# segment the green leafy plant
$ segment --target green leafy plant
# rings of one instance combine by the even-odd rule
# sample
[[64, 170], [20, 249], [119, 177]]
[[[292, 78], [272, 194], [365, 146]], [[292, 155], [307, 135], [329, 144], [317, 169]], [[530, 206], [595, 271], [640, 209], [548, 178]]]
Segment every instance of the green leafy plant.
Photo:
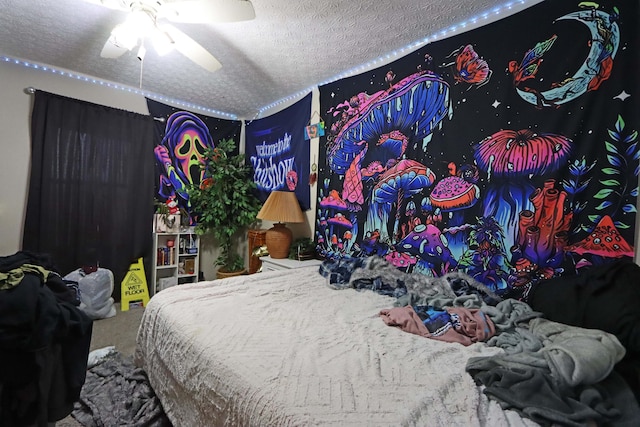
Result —
[[171, 220], [170, 210], [166, 202], [158, 200], [154, 198], [155, 213], [159, 216], [162, 221], [167, 227], [172, 228], [174, 225], [175, 220]]
[[195, 232], [200, 235], [210, 233], [220, 247], [221, 251], [215, 263], [222, 271], [231, 272], [244, 270], [244, 259], [233, 248], [233, 239], [234, 235], [256, 221], [256, 216], [261, 206], [260, 202], [255, 193], [256, 186], [253, 180], [251, 168], [245, 164], [243, 154], [231, 155], [235, 148], [235, 142], [231, 140], [220, 140], [216, 147], [207, 149], [204, 154], [204, 163], [200, 165], [204, 172], [203, 179], [199, 186], [192, 185], [188, 189], [189, 199], [192, 214], [196, 217]]
[[311, 258], [315, 253], [315, 245], [314, 241], [310, 238], [306, 237], [302, 237], [293, 241], [291, 245], [289, 254], [287, 258], [297, 260], [301, 256]]

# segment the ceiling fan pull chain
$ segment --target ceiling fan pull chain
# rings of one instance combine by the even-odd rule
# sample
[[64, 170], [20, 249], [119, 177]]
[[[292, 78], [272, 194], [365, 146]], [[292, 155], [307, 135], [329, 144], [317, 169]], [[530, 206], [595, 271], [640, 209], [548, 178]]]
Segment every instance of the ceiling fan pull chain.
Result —
[[140, 69], [139, 84], [139, 88], [142, 89], [143, 73], [144, 56], [138, 59], [140, 59]]

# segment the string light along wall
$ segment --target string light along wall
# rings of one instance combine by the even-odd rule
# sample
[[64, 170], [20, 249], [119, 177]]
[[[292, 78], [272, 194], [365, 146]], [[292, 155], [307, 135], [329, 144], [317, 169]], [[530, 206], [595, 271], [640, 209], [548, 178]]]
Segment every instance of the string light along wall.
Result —
[[[503, 14], [508, 14], [516, 7], [523, 9], [531, 5], [541, 2], [543, 0], [519, 0], [508, 2], [460, 23], [456, 24], [392, 52], [386, 54], [366, 63], [341, 73], [331, 78], [260, 108], [254, 119], [260, 118], [264, 112], [299, 99], [306, 95], [316, 87], [321, 86], [345, 78], [365, 72], [406, 55], [420, 47], [433, 42], [450, 36], [460, 31], [466, 31], [496, 20]], [[59, 69], [5, 56], [1, 56], [0, 60], [33, 69], [87, 82], [93, 84], [144, 96], [158, 101], [176, 105], [191, 110], [199, 111], [234, 120], [238, 120], [237, 115], [220, 111], [139, 89], [117, 84]]]
[[508, 2], [489, 11], [484, 12], [467, 20], [419, 40], [392, 52], [386, 54], [364, 64], [353, 68], [309, 88], [300, 91], [292, 95], [274, 102], [261, 108], [255, 118], [259, 118], [266, 111], [283, 104], [287, 104], [305, 96], [317, 86], [321, 86], [335, 81], [362, 73], [398, 59], [427, 44], [453, 35], [459, 31], [466, 31], [494, 21], [500, 18], [500, 15], [510, 14], [509, 12], [518, 7], [520, 10], [530, 6], [541, 2], [543, 0], [518, 0]]
[[[238, 120], [237, 115], [232, 114], [201, 106], [191, 103], [173, 98], [168, 97], [144, 90], [110, 82], [68, 71], [65, 71], [51, 66], [47, 66], [19, 59], [12, 58], [7, 56], [1, 56], [0, 60], [4, 62], [11, 63], [28, 68], [57, 75], [76, 80], [121, 91], [144, 96], [161, 102], [165, 102], [171, 104], [190, 110], [194, 110], [233, 120]], [[33, 88], [27, 88], [28, 93], [36, 90]]]

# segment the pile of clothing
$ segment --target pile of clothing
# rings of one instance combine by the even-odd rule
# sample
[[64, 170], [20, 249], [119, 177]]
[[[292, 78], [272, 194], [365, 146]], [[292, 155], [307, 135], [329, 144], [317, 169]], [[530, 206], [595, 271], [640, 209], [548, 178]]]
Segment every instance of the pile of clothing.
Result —
[[562, 424], [578, 426], [588, 424], [630, 426], [640, 425], [640, 408], [633, 392], [638, 394], [640, 341], [640, 312], [636, 309], [640, 303], [640, 266], [624, 260], [591, 270], [573, 278], [564, 277], [541, 282], [531, 289], [528, 300], [502, 299], [476, 280], [462, 272], [450, 272], [441, 277], [404, 273], [380, 257], [354, 259], [328, 260], [321, 265], [319, 273], [328, 278], [328, 285], [334, 289], [369, 290], [395, 298], [394, 307], [382, 310], [379, 315], [386, 324], [423, 337], [465, 345], [480, 343], [501, 348], [503, 353], [489, 357], [479, 357], [468, 359], [466, 370], [489, 397], [499, 402], [503, 409], [512, 409], [542, 425]]
[[115, 303], [112, 295], [114, 288], [114, 276], [111, 270], [99, 267], [95, 265], [84, 266], [64, 276], [65, 280], [77, 283], [81, 302], [79, 308], [87, 314], [91, 319], [95, 320], [112, 317], [116, 315]]
[[0, 426], [45, 426], [69, 415], [85, 381], [88, 357], [92, 331], [92, 320], [78, 308], [80, 302], [77, 290], [73, 285], [68, 287], [48, 256], [21, 251], [10, 256], [0, 257]]

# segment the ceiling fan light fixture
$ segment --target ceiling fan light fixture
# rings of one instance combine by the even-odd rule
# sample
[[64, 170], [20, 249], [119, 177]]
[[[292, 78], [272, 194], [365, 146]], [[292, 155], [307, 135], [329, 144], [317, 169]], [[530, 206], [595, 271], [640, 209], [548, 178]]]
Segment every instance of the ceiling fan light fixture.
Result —
[[126, 49], [131, 50], [137, 45], [139, 37], [137, 31], [132, 31], [131, 25], [125, 24], [120, 24], [115, 27], [111, 33], [110, 41], [115, 45]]
[[132, 11], [127, 17], [125, 23], [130, 26], [132, 31], [136, 31], [140, 34], [147, 34], [153, 30], [155, 24], [155, 20], [152, 12], [144, 9], [138, 9]]
[[174, 50], [178, 52], [196, 64], [210, 72], [218, 70], [222, 65], [207, 49], [173, 25], [161, 21], [166, 20], [178, 23], [191, 23], [236, 22], [255, 18], [255, 11], [252, 4], [249, 0], [197, 0], [171, 1], [165, 2], [161, 0], [87, 0], [113, 9], [129, 12], [125, 21], [115, 27], [102, 49], [100, 56], [104, 58], [118, 58], [128, 51], [132, 51], [138, 44], [143, 44], [146, 40], [152, 44], [160, 57]]

